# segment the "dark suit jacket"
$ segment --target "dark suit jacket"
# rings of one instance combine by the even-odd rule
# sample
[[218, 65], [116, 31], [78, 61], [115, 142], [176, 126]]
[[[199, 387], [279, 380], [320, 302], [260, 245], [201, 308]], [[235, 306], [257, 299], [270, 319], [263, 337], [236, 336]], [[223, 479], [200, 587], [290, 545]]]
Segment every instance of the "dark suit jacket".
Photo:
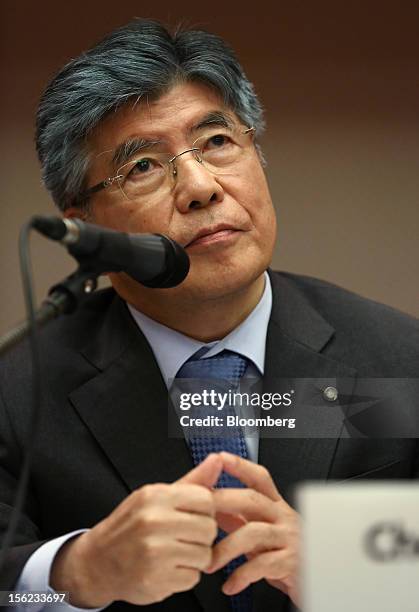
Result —
[[[45, 379], [42, 412], [25, 512], [19, 526], [17, 544], [10, 552], [6, 573], [1, 578], [0, 589], [11, 590], [29, 556], [45, 541], [78, 528], [88, 528], [107, 516], [130, 492], [146, 483], [174, 481], [193, 467], [184, 439], [169, 439], [167, 435], [167, 390], [149, 345], [132, 319], [124, 302], [110, 289], [94, 294], [77, 313], [54, 322], [42, 332], [42, 350]], [[265, 385], [277, 377], [306, 377], [327, 380], [343, 377], [355, 380], [357, 376], [384, 377], [417, 377], [419, 370], [419, 321], [327, 283], [307, 277], [271, 272], [273, 307], [267, 336]], [[269, 469], [281, 493], [290, 501], [293, 485], [306, 479], [415, 478], [419, 471], [419, 457], [417, 439], [372, 440], [366, 439], [338, 439], [338, 432], [332, 432], [328, 439], [260, 439], [259, 462]], [[0, 446], [0, 529], [5, 529], [22, 460], [22, 450], [29, 435], [29, 415], [31, 408], [30, 362], [25, 342], [3, 361], [1, 369]], [[203, 575], [200, 584], [190, 592], [182, 593], [147, 608], [168, 611], [228, 610], [228, 599], [221, 593], [222, 573], [211, 576]], [[263, 581], [254, 586], [255, 611], [274, 609], [278, 612], [289, 609], [289, 599]], [[132, 606], [118, 601], [111, 609], [127, 610]]]

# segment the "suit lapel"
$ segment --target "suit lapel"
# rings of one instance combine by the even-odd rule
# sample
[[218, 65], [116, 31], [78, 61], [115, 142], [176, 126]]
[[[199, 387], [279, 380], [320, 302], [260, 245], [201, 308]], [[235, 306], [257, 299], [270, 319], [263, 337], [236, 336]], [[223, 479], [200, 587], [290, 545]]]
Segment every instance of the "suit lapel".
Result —
[[[272, 313], [268, 329], [265, 363], [264, 390], [278, 390], [278, 381], [284, 391], [294, 387], [304, 389], [304, 399], [317, 398], [317, 406], [313, 406], [315, 415], [307, 414], [308, 409], [304, 405], [305, 416], [312, 424], [309, 429], [314, 435], [302, 438], [295, 437], [267, 438], [262, 430], [259, 448], [259, 462], [269, 469], [282, 494], [289, 498], [293, 484], [303, 480], [327, 478], [342, 427], [342, 413], [337, 405], [324, 401], [322, 392], [325, 387], [330, 385], [342, 389], [344, 384], [345, 402], [349, 398], [352, 391], [356, 372], [343, 364], [327, 357], [320, 352], [333, 336], [335, 331], [311, 306], [299, 291], [283, 276], [271, 274], [273, 293], [273, 302]], [[296, 428], [298, 436], [298, 416], [302, 415], [300, 408], [296, 406], [297, 421]], [[335, 419], [334, 415], [335, 409], [339, 413]], [[293, 407], [287, 413], [292, 416]]]
[[[155, 362], [151, 348], [130, 317], [123, 304], [118, 303], [119, 315], [117, 325], [119, 329], [115, 329], [112, 316], [103, 338], [98, 339], [99, 345], [89, 346], [84, 351], [85, 356], [100, 369], [98, 375], [71, 393], [70, 399], [79, 415], [90, 430], [130, 491], [147, 483], [163, 481], [170, 482], [178, 478], [193, 466], [183, 439], [167, 439], [168, 396], [166, 387]], [[114, 329], [116, 337], [107, 338], [109, 327]]]
[[[333, 337], [335, 331], [308, 302], [286, 277], [270, 273], [273, 292], [272, 313], [268, 329], [263, 387], [264, 391], [284, 392], [297, 387], [304, 387], [304, 397], [322, 397], [321, 391], [327, 386], [335, 386], [339, 389], [344, 385], [346, 400], [352, 392], [355, 370], [326, 357], [320, 352]], [[298, 430], [299, 417], [303, 416], [302, 410], [296, 407], [296, 430], [290, 430], [281, 437], [265, 437], [270, 433], [262, 429], [259, 445], [259, 463], [267, 467], [281, 493], [290, 504], [294, 506], [293, 489], [295, 484], [307, 480], [326, 480], [329, 474], [338, 443], [342, 425], [342, 415], [339, 408], [327, 402], [318, 403], [313, 415], [303, 415], [313, 420], [311, 431], [319, 436], [327, 432], [327, 437], [285, 437]], [[260, 581], [254, 587], [255, 610], [275, 609], [281, 612], [289, 605], [288, 599], [264, 581]], [[290, 407], [287, 411], [287, 416], [294, 416]], [[335, 419], [333, 410], [339, 411]]]
[[[183, 436], [176, 438], [168, 438], [168, 413], [169, 403], [167, 389], [148, 343], [131, 317], [124, 303], [117, 296], [106, 318], [100, 335], [82, 350], [85, 359], [95, 366], [98, 372], [96, 376], [85, 383], [70, 394], [70, 400], [79, 415], [126, 486], [127, 494], [147, 483], [160, 482], [173, 482], [192, 469], [193, 463]], [[221, 572], [214, 575], [203, 575], [201, 582], [194, 591], [204, 610], [210, 612], [216, 607], [221, 611], [228, 611], [228, 600], [221, 592], [222, 576]]]

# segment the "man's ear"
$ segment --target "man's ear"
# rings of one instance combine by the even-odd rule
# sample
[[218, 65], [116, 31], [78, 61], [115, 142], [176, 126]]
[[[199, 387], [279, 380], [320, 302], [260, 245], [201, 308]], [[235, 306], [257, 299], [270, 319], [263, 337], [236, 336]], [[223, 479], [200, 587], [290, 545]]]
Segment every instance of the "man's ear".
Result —
[[79, 207], [74, 207], [74, 206], [66, 209], [63, 213], [63, 217], [69, 219], [73, 218], [77, 218], [83, 221], [87, 221], [89, 216], [87, 212]]

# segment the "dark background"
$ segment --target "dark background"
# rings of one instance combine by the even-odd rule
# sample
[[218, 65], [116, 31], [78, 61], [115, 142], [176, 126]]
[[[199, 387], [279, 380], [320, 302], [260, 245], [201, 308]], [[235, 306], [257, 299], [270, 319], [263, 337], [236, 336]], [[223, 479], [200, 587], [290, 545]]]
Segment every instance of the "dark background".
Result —
[[[279, 237], [273, 267], [317, 276], [419, 316], [419, 70], [419, 10], [416, 2], [306, 2], [295, 0], [273, 6], [265, 0], [250, 3], [212, 2], [103, 2], [74, 0], [70, 2], [1, 2], [1, 158], [0, 269], [2, 280], [0, 334], [24, 316], [17, 259], [17, 238], [20, 225], [33, 213], [54, 213], [52, 202], [42, 186], [33, 142], [34, 116], [40, 94], [49, 79], [66, 62], [100, 39], [104, 34], [135, 16], [152, 17], [176, 25], [179, 21], [216, 32], [227, 39], [237, 53], [265, 106], [268, 128], [263, 144], [269, 164], [267, 172], [279, 218]], [[48, 287], [74, 268], [73, 261], [57, 246], [37, 237], [32, 241], [38, 298], [43, 298]]]

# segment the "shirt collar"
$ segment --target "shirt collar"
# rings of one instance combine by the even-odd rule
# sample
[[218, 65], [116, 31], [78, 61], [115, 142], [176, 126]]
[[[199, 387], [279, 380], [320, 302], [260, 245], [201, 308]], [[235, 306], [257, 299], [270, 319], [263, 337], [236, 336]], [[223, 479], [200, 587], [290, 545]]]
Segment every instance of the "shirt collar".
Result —
[[150, 345], [167, 386], [169, 386], [181, 366], [197, 351], [205, 346], [211, 349], [205, 354], [205, 358], [213, 356], [226, 349], [236, 352], [252, 361], [262, 376], [264, 372], [265, 352], [267, 331], [272, 305], [272, 292], [270, 280], [268, 275], [265, 271], [265, 286], [263, 294], [257, 305], [242, 323], [221, 340], [208, 343], [198, 341], [157, 322], [128, 304], [129, 311]]

